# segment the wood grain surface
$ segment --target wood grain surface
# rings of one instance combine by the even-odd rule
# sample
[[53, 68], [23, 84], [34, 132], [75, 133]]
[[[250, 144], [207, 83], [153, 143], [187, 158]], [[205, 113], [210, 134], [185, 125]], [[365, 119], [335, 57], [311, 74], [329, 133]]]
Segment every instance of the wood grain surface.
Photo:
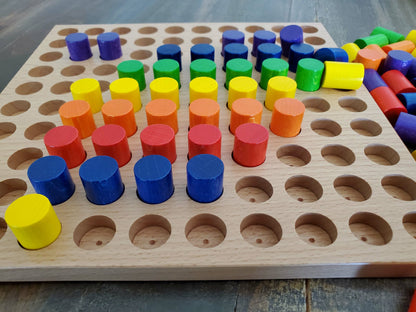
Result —
[[[120, 282], [90, 283], [1, 283], [0, 288], [0, 310], [15, 311], [129, 311], [277, 311], [406, 311], [416, 282], [413, 278], [399, 279], [342, 279], [254, 281], [204, 282], [158, 282], [124, 283]], [[364, 1], [247, 1], [199, 1], [185, 0], [180, 2], [166, 1], [74, 1], [8, 1], [2, 0], [0, 14], [0, 90], [2, 90], [55, 24], [172, 22], [322, 22], [339, 46], [367, 34], [376, 26], [383, 26], [405, 34], [414, 27], [416, 18], [415, 1], [382, 1], [378, 0]]]

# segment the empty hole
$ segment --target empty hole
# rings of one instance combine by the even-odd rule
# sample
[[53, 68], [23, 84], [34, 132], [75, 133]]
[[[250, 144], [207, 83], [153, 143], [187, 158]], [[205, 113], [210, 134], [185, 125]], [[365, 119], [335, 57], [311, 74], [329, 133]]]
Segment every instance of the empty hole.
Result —
[[144, 34], [152, 34], [158, 31], [159, 30], [155, 27], [149, 26], [147, 27], [143, 27], [138, 30], [139, 33]]
[[39, 108], [39, 113], [46, 116], [58, 114], [59, 108], [66, 102], [62, 100], [51, 100], [42, 104]]
[[49, 66], [38, 66], [33, 68], [28, 72], [29, 76], [34, 77], [42, 77], [48, 75], [54, 71], [53, 67]]
[[172, 26], [165, 29], [165, 31], [166, 33], [171, 34], [178, 34], [184, 32], [185, 29], [183, 27], [179, 26]]
[[312, 26], [302, 26], [303, 32], [306, 33], [314, 33], [318, 32], [318, 29], [316, 27]]
[[402, 175], [390, 175], [384, 177], [381, 181], [382, 186], [385, 191], [394, 198], [399, 199], [405, 201], [412, 201], [416, 199], [416, 183], [411, 179]]
[[46, 62], [50, 62], [55, 61], [61, 58], [62, 58], [63, 54], [60, 52], [49, 52], [44, 54], [43, 54], [38, 58], [42, 61]]
[[393, 234], [391, 228], [387, 222], [379, 216], [372, 213], [366, 212], [360, 212], [355, 214], [350, 218], [349, 222], [349, 226], [351, 231], [359, 240], [371, 245], [375, 245], [379, 246], [389, 243], [392, 238]]
[[99, 82], [100, 88], [102, 92], [105, 92], [109, 90], [110, 82], [102, 80], [99, 80]]
[[16, 130], [16, 125], [10, 122], [0, 122], [0, 140], [8, 137], [13, 134]]
[[254, 38], [252, 37], [251, 36], [248, 40], [249, 43], [253, 44]]
[[41, 122], [34, 124], [29, 127], [25, 130], [24, 135], [27, 139], [32, 140], [38, 140], [43, 139], [44, 136], [48, 131], [56, 126], [54, 123], [50, 122]]
[[126, 44], [127, 43], [127, 39], [123, 38], [120, 38], [120, 45], [122, 46]]
[[155, 43], [155, 39], [148, 37], [144, 37], [146, 38], [141, 38], [137, 39], [134, 43], [136, 44], [134, 45], [141, 46], [147, 46], [151, 45]]
[[273, 188], [269, 181], [261, 177], [257, 176], [250, 176], [240, 179], [236, 184], [235, 189], [240, 198], [253, 203], [259, 203], [267, 201], [273, 194]]
[[3, 181], [0, 182], [0, 205], [7, 205], [11, 203], [18, 198], [24, 195], [27, 189], [27, 185], [25, 181], [20, 179], [14, 178], [10, 179], [7, 179]]
[[167, 219], [161, 216], [157, 215], [147, 215], [138, 219], [134, 222], [130, 228], [129, 233], [129, 238], [133, 245], [142, 249], [152, 249], [157, 248], [161, 246], [166, 243], [170, 236], [171, 232], [171, 226]]
[[282, 236], [282, 229], [279, 223], [272, 217], [268, 215], [264, 214], [252, 214], [243, 219], [240, 225], [240, 232], [243, 238], [249, 243], [254, 246], [264, 248], [270, 247], [275, 245], [281, 240]]
[[64, 29], [63, 29], [59, 31], [58, 30], [58, 34], [62, 36], [66, 36], [70, 34], [78, 32], [79, 31], [75, 28], [66, 28]]
[[252, 25], [248, 26], [244, 29], [248, 32], [251, 33], [255, 33], [255, 32], [260, 30], [264, 30], [264, 28], [260, 26], [255, 25]]
[[73, 234], [73, 238], [76, 245], [82, 249], [91, 250], [97, 249], [102, 247], [106, 245], [111, 241], [114, 236], [116, 232], [116, 226], [113, 220], [105, 216], [97, 215], [88, 218], [82, 221], [75, 229]]
[[348, 111], [355, 112], [362, 112], [366, 110], [367, 108], [367, 104], [362, 100], [358, 98], [354, 97], [343, 97], [338, 100], [339, 105], [343, 108]]
[[52, 48], [61, 48], [66, 47], [66, 41], [63, 39], [57, 39], [59, 40], [55, 40], [51, 42], [50, 42], [49, 46]]
[[366, 156], [372, 161], [378, 164], [383, 165], [389, 166], [397, 164], [399, 162], [400, 158], [399, 154], [392, 148], [388, 146], [380, 144], [371, 144], [367, 146], [366, 146], [364, 150]]
[[61, 70], [61, 74], [64, 76], [69, 77], [76, 76], [81, 74], [85, 71], [85, 67], [80, 65], [72, 65], [67, 67], [66, 67]]
[[277, 157], [280, 161], [289, 166], [300, 167], [298, 166], [303, 166], [307, 164], [311, 161], [311, 155], [308, 150], [298, 145], [291, 144], [289, 145], [285, 145], [279, 148], [277, 152]]
[[88, 39], [91, 47], [98, 45], [97, 44], [97, 39], [94, 38], [90, 38]]
[[64, 81], [54, 84], [50, 89], [53, 94], [59, 95], [63, 94], [71, 92], [70, 91], [70, 87], [73, 82], [69, 81]]
[[336, 240], [337, 236], [337, 230], [335, 225], [330, 219], [323, 215], [315, 213], [310, 213], [302, 215], [298, 218], [295, 224], [295, 229], [299, 237], [305, 242], [309, 244], [320, 247], [324, 247], [332, 244]]
[[0, 218], [0, 240], [3, 237], [7, 230], [7, 224], [3, 218]]
[[98, 28], [99, 27], [95, 28], [91, 28], [85, 31], [86, 34], [89, 35], [98, 35], [104, 33], [105, 30], [102, 28]]
[[127, 27], [118, 27], [114, 29], [111, 31], [120, 34], [118, 35], [123, 35], [127, 34], [131, 32], [131, 29]]
[[168, 37], [170, 38], [165, 38], [163, 41], [164, 44], [174, 44], [179, 45], [183, 43], [185, 41], [182, 38], [178, 37]]
[[354, 119], [356, 120], [351, 121], [350, 125], [353, 130], [359, 134], [365, 136], [377, 136], [381, 134], [382, 130], [381, 126], [377, 123], [371, 120], [367, 119]]
[[416, 212], [409, 212], [411, 213], [407, 213], [403, 218], [403, 225], [407, 232], [414, 238], [416, 238]]
[[308, 111], [317, 112], [319, 113], [328, 111], [330, 108], [330, 104], [325, 99], [318, 97], [308, 97], [302, 101]]
[[37, 148], [29, 147], [30, 148], [25, 148], [17, 151], [10, 156], [8, 160], [8, 165], [11, 169], [18, 170], [27, 169], [30, 165], [34, 161], [42, 157], [43, 155], [43, 151]]
[[95, 68], [94, 67], [93, 73], [96, 75], [102, 76], [105, 75], [109, 75], [114, 73], [117, 71], [117, 67], [115, 65], [110, 64], [106, 64], [99, 66]]
[[221, 32], [224, 32], [228, 30], [238, 30], [238, 28], [234, 26], [229, 25], [225, 25], [218, 28], [220, 29], [217, 29]]
[[144, 73], [147, 73], [150, 69], [148, 65], [146, 64], [143, 65], [144, 71]]
[[185, 235], [189, 242], [193, 245], [200, 248], [211, 248], [216, 246], [220, 244], [224, 241], [226, 234], [226, 227], [223, 221], [218, 217], [214, 215], [210, 214], [202, 214], [195, 216], [188, 221], [185, 227]]
[[200, 34], [204, 34], [210, 32], [211, 30], [211, 28], [207, 26], [196, 26], [192, 28], [192, 32]]
[[347, 166], [353, 164], [355, 160], [355, 156], [353, 152], [348, 148], [342, 145], [336, 144], [332, 144], [330, 145], [326, 145], [326, 146], [322, 148], [321, 153], [322, 157], [328, 162], [338, 166]]
[[290, 178], [286, 181], [285, 186], [286, 191], [290, 196], [296, 200], [303, 202], [313, 202], [318, 200], [322, 197], [323, 191], [322, 187], [318, 181], [310, 177], [302, 175], [294, 176]]
[[340, 125], [334, 121], [327, 119], [318, 119], [311, 122], [311, 129], [318, 134], [322, 136], [331, 137], [337, 136], [340, 134], [342, 130]]
[[279, 33], [280, 33], [280, 32], [285, 26], [280, 25], [278, 26], [273, 26], [272, 29], [274, 32]]
[[345, 198], [345, 199], [359, 202], [364, 201], [370, 198], [372, 193], [370, 185], [363, 179], [353, 175], [343, 175], [336, 178], [333, 183], [334, 187], [338, 194]]
[[130, 56], [132, 59], [141, 60], [147, 59], [151, 57], [152, 56], [152, 52], [148, 50], [138, 50], [131, 53]]
[[15, 90], [16, 93], [20, 95], [27, 95], [35, 93], [42, 89], [43, 85], [39, 82], [28, 82], [18, 86]]
[[310, 37], [308, 37], [304, 39], [305, 42], [312, 45], [322, 45], [326, 43], [326, 42], [323, 38], [314, 36]]
[[30, 109], [31, 104], [27, 101], [23, 100], [18, 100], [7, 103], [3, 106], [1, 110], [1, 113], [6, 116], [15, 116], [21, 114], [25, 112]]
[[194, 38], [190, 41], [194, 44], [211, 44], [212, 42], [212, 40], [210, 38], [206, 37], [197, 37], [195, 38]]

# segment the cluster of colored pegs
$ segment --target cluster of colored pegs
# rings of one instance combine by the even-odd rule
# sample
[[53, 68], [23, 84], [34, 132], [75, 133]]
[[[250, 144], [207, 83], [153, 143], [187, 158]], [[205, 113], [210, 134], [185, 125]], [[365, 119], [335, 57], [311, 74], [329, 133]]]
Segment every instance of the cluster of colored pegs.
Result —
[[412, 150], [416, 150], [416, 34], [416, 30], [410, 31], [406, 36], [391, 30], [381, 27], [376, 27], [369, 36], [357, 39], [354, 43], [348, 43], [341, 48], [347, 52], [350, 62], [354, 62], [363, 64], [365, 68], [364, 84], [379, 107], [393, 126], [404, 143]]

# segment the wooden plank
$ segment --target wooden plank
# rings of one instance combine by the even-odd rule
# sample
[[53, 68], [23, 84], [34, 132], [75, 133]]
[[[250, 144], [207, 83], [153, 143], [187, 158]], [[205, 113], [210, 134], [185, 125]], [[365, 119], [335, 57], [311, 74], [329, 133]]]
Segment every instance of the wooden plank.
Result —
[[[84, 77], [93, 77], [102, 81], [104, 102], [109, 100], [108, 84], [118, 78], [114, 67], [122, 60], [139, 57], [150, 70], [156, 58], [156, 47], [165, 42], [179, 42], [184, 53], [179, 115], [180, 128], [176, 137], [178, 158], [173, 167], [175, 194], [165, 203], [152, 207], [137, 200], [132, 168], [141, 155], [138, 134], [146, 125], [143, 109], [136, 114], [139, 131], [129, 139], [134, 158], [121, 171], [126, 190], [123, 196], [113, 204], [97, 207], [86, 201], [78, 174], [78, 168], [70, 169], [78, 189], [69, 201], [55, 208], [64, 228], [59, 239], [49, 247], [29, 253], [18, 246], [10, 230], [1, 239], [0, 275], [3, 280], [78, 280], [243, 279], [321, 277], [415, 276], [414, 253], [401, 250], [413, 250], [414, 238], [406, 231], [402, 221], [404, 215], [413, 210], [413, 202], [403, 199], [414, 199], [413, 189], [402, 188], [404, 178], [395, 179], [392, 175], [402, 175], [415, 180], [416, 172], [410, 170], [413, 160], [364, 87], [356, 91], [319, 90], [313, 94], [297, 90], [297, 96], [307, 107], [301, 134], [294, 138], [280, 138], [271, 133], [265, 163], [256, 168], [245, 168], [236, 164], [231, 157], [234, 137], [228, 132], [229, 112], [226, 108], [227, 93], [223, 86], [226, 75], [218, 68], [217, 75], [221, 113], [220, 128], [223, 134], [222, 160], [225, 164], [224, 195], [215, 203], [204, 205], [196, 203], [187, 197], [185, 172], [187, 148], [189, 61], [189, 48], [202, 40], [210, 40], [216, 48], [217, 67], [221, 68], [220, 46], [221, 30], [231, 25], [222, 23], [194, 24], [63, 25], [55, 27], [4, 91], [0, 99], [3, 113], [19, 99], [31, 103], [16, 114], [3, 114], [2, 119], [18, 126], [16, 132], [2, 140], [0, 176], [15, 178], [26, 184], [28, 193], [33, 192], [24, 170], [33, 159], [46, 152], [40, 136], [27, 136], [27, 127], [38, 122], [50, 122], [61, 125], [58, 115], [45, 115], [45, 102], [52, 100], [69, 101], [71, 97], [68, 87], [71, 82]], [[70, 29], [89, 33], [92, 40], [101, 32], [113, 30], [123, 26], [122, 34], [124, 55], [121, 59], [105, 63], [113, 66], [111, 72], [98, 70], [103, 63], [99, 58], [97, 46], [93, 46], [94, 58], [76, 64], [68, 59], [68, 53], [61, 43]], [[128, 236], [132, 222], [151, 213], [162, 216], [171, 224], [170, 238], [159, 248], [145, 250], [133, 245]], [[81, 248], [74, 243], [73, 237], [78, 225], [87, 217], [94, 217], [98, 228], [100, 220], [97, 214], [113, 219], [116, 225], [112, 241], [107, 245], [92, 251]], [[222, 220], [226, 226], [225, 240], [214, 248], [196, 248], [184, 232], [188, 221], [195, 217], [200, 219], [198, 226], [208, 225], [216, 232], [221, 221], [204, 222], [203, 214], [212, 214], [215, 220]], [[261, 233], [254, 231], [249, 238], [242, 236], [241, 222], [268, 228], [269, 218], [277, 220], [283, 232], [273, 229], [277, 244], [268, 248], [261, 248]], [[321, 24], [303, 23], [306, 41], [317, 47], [336, 45]], [[260, 190], [269, 182], [273, 191], [265, 202], [256, 203], [236, 192], [236, 186], [242, 182]], [[284, 24], [270, 23], [231, 23], [245, 33], [249, 47], [253, 31], [260, 28], [278, 31]], [[53, 72], [43, 77], [30, 77], [29, 71], [40, 66], [53, 66]], [[84, 72], [73, 76], [61, 75], [61, 71], [75, 66], [83, 66]], [[88, 157], [95, 155], [90, 138], [83, 141]], [[264, 109], [262, 124], [268, 129], [272, 112]], [[155, 40], [148, 47], [136, 43], [136, 39], [151, 37]], [[144, 106], [150, 99], [148, 87], [141, 95]], [[214, 232], [205, 232], [196, 238], [209, 241]], [[263, 103], [266, 91], [258, 89], [257, 99]], [[95, 117], [98, 126], [104, 124], [99, 113]], [[40, 90], [33, 92], [29, 85], [41, 85]], [[297, 167], [299, 159], [306, 159], [306, 165]], [[149, 69], [146, 74], [147, 83], [153, 79]], [[209, 27], [207, 33], [200, 33], [201, 26]], [[155, 27], [155, 32], [149, 35], [147, 27]], [[8, 205], [6, 201], [0, 209], [3, 214]], [[259, 81], [260, 75], [255, 71], [252, 77]], [[49, 53], [60, 57], [52, 62]], [[376, 223], [372, 214], [378, 215], [380, 219]], [[413, 226], [414, 220], [410, 218], [407, 226]], [[352, 250], [347, 258], [344, 250]], [[93, 237], [94, 245], [100, 238]]]

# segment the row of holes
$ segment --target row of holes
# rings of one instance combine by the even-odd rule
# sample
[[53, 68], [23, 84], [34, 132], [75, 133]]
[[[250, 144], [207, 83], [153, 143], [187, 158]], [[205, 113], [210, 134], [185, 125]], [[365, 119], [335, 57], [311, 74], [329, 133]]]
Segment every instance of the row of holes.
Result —
[[[172, 230], [169, 221], [160, 215], [146, 215], [134, 221], [129, 230], [129, 239], [133, 245], [142, 249], [155, 249], [165, 244], [170, 237]], [[275, 246], [283, 237], [282, 227], [274, 217], [265, 214], [257, 213], [245, 217], [240, 224], [240, 232], [245, 241], [254, 246], [264, 248]], [[217, 216], [210, 214], [201, 214], [195, 216], [188, 221], [185, 227], [185, 236], [192, 245], [201, 248], [211, 248], [219, 245], [224, 241], [227, 234], [226, 224]], [[90, 217], [81, 222], [74, 230], [73, 238], [76, 245], [83, 249], [94, 250], [107, 245], [113, 238], [116, 232], [116, 225], [113, 220], [108, 217], [100, 215]], [[295, 229], [300, 239], [309, 244], [319, 247], [329, 246], [336, 241], [338, 235], [336, 226], [328, 217], [317, 213], [308, 213], [300, 216], [295, 223]], [[359, 240], [368, 244], [380, 246], [388, 244], [394, 236], [391, 227], [384, 219], [374, 213], [366, 212], [360, 212], [353, 215], [349, 220], [349, 227], [351, 231]], [[405, 229], [414, 238], [416, 234], [416, 213], [412, 212], [403, 217], [402, 222]], [[0, 240], [7, 231], [7, 223], [0, 217]]]
[[[164, 29], [165, 32], [169, 34], [179, 34], [185, 32], [185, 28], [181, 26], [171, 26]], [[143, 28], [138, 29], [138, 33], [146, 35], [158, 33], [158, 28], [153, 26], [141, 27]], [[196, 26], [191, 29], [192, 32], [199, 34], [204, 34], [208, 33], [212, 31], [211, 27], [203, 25], [199, 26]], [[105, 32], [105, 29], [98, 27], [94, 27], [96, 28], [91, 28], [84, 31], [87, 35], [95, 36]], [[65, 36], [69, 35], [69, 34], [78, 32], [78, 29], [74, 28], [66, 28], [58, 31], [58, 35]], [[251, 25], [244, 28], [248, 33], [254, 33], [260, 30], [265, 30], [265, 28], [261, 26], [255, 25]], [[125, 35], [131, 32], [131, 28], [127, 27], [118, 27], [112, 30], [120, 35]], [[303, 32], [306, 33], [314, 33], [319, 32], [317, 28], [313, 26], [302, 26]], [[225, 25], [218, 28], [218, 31], [223, 32], [229, 30], [238, 30], [238, 28], [234, 26], [229, 25]], [[282, 30], [284, 26], [274, 26], [270, 29], [278, 34]]]

